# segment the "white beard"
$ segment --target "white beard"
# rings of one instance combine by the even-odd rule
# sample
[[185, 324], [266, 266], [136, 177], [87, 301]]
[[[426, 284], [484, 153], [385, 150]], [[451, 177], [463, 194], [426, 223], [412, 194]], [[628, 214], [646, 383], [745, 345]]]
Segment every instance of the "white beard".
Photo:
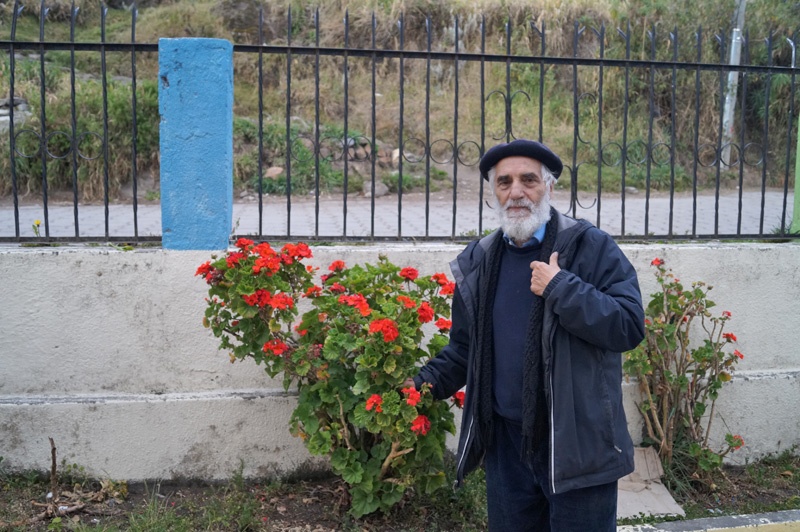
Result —
[[[501, 206], [496, 195], [494, 195], [494, 206], [497, 210], [501, 227], [508, 236], [515, 242], [526, 242], [533, 236], [534, 232], [551, 219], [550, 204], [550, 192], [548, 188], [540, 201], [535, 203], [526, 198], [515, 200], [508, 200], [506, 204]], [[528, 213], [510, 214], [508, 210], [511, 207], [527, 207]]]

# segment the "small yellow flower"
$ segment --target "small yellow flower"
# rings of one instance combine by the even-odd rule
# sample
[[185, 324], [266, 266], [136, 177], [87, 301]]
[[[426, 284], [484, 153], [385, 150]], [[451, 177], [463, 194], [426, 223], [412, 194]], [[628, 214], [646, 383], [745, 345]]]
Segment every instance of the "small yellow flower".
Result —
[[40, 226], [42, 222], [38, 219], [35, 219], [33, 223], [36, 226]]

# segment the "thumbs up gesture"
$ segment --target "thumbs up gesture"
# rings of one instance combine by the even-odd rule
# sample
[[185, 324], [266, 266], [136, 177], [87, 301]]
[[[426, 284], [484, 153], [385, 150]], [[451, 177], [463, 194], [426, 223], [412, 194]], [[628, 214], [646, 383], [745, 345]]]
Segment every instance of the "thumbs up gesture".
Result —
[[550, 256], [548, 263], [538, 261], [534, 261], [529, 264], [532, 270], [530, 290], [536, 295], [541, 296], [549, 283], [560, 270], [558, 263], [558, 252], [553, 252]]

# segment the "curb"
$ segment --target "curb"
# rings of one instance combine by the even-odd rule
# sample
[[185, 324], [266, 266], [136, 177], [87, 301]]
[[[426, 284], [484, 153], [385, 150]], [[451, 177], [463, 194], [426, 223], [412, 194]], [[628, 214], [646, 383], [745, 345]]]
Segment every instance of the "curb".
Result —
[[732, 531], [748, 529], [756, 529], [765, 532], [779, 532], [800, 531], [800, 509], [767, 513], [718, 517], [661, 523], [653, 525], [628, 525], [617, 527], [617, 532], [682, 532], [705, 531]]

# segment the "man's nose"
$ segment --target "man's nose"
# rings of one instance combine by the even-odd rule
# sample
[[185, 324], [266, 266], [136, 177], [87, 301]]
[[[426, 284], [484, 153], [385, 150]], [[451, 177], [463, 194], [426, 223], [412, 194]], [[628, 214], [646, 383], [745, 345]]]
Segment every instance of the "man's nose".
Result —
[[524, 187], [522, 184], [521, 180], [513, 180], [512, 182], [510, 194], [513, 199], [518, 199], [524, 197]]

